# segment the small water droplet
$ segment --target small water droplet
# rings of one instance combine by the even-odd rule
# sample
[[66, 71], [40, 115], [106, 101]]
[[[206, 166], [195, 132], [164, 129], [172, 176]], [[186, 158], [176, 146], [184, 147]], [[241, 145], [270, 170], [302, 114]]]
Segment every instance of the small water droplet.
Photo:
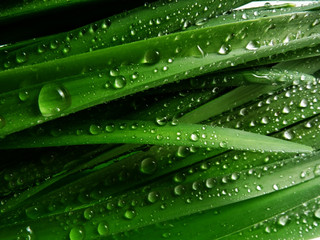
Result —
[[167, 124], [167, 117], [156, 117], [156, 122], [159, 126], [163, 126]]
[[275, 190], [279, 190], [279, 188], [277, 184], [275, 184], [271, 187]]
[[110, 133], [114, 131], [115, 127], [114, 124], [108, 124], [108, 126], [107, 124], [105, 128], [106, 132]]
[[190, 136], [190, 140], [194, 142], [198, 141], [199, 139], [198, 133], [192, 133]]
[[158, 201], [159, 197], [160, 197], [159, 193], [155, 192], [150, 192], [147, 197], [147, 200], [151, 203], [156, 203], [154, 202]]
[[108, 224], [104, 222], [100, 222], [98, 226], [97, 230], [99, 234], [99, 235], [103, 236], [107, 236], [109, 233], [109, 229]]
[[219, 146], [222, 148], [227, 148], [227, 142], [223, 141], [219, 143]]
[[258, 41], [251, 41], [246, 45], [246, 49], [249, 50], [254, 51], [260, 48], [260, 45]]
[[84, 230], [80, 227], [73, 227], [70, 232], [69, 235], [70, 240], [84, 240], [85, 236]]
[[140, 167], [140, 171], [145, 174], [151, 174], [155, 171], [157, 167], [157, 163], [151, 158], [145, 158], [145, 159], [141, 161]]
[[19, 94], [19, 99], [22, 101], [27, 101], [29, 98], [29, 92], [27, 91], [20, 91]]
[[97, 134], [101, 133], [102, 130], [100, 126], [98, 125], [92, 124], [91, 126], [90, 124], [89, 131], [92, 135], [99, 135]]
[[219, 54], [222, 55], [226, 55], [231, 52], [231, 45], [229, 45], [223, 44], [218, 51]]
[[320, 164], [319, 164], [315, 166], [314, 171], [313, 171], [316, 176], [320, 176]]
[[299, 104], [299, 107], [304, 108], [306, 108], [308, 105], [308, 101], [306, 99], [302, 99]]
[[126, 210], [124, 214], [124, 217], [129, 220], [133, 219], [136, 215], [136, 212], [134, 210], [130, 209], [128, 210]]
[[27, 62], [28, 58], [27, 54], [25, 52], [21, 52], [17, 54], [16, 59], [17, 63], [21, 64]]
[[174, 193], [175, 195], [180, 196], [184, 194], [185, 190], [184, 186], [180, 185], [177, 185], [174, 189]]
[[208, 188], [213, 188], [216, 182], [217, 181], [213, 178], [208, 178], [205, 183], [205, 186]]
[[288, 223], [289, 217], [287, 215], [283, 215], [285, 216], [282, 216], [279, 218], [277, 223], [282, 226], [284, 226]]
[[283, 135], [284, 139], [288, 140], [292, 140], [293, 138], [293, 134], [290, 130], [286, 130], [288, 131], [283, 132]]
[[42, 115], [46, 117], [49, 117], [62, 112], [71, 106], [71, 98], [67, 90], [61, 85], [59, 85], [55, 83], [51, 83], [44, 85], [41, 89], [39, 94], [38, 101], [39, 109]]
[[39, 214], [39, 209], [37, 207], [33, 206], [28, 208], [25, 210], [26, 215], [31, 219], [35, 219], [39, 217], [40, 213]]
[[88, 208], [84, 211], [84, 218], [88, 220], [92, 219], [92, 218], [94, 214], [92, 209]]

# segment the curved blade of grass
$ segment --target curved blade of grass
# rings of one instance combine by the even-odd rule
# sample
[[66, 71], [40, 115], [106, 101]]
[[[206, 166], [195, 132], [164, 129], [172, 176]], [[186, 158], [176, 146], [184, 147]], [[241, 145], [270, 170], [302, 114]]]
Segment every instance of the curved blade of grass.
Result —
[[[53, 78], [65, 77], [69, 75], [76, 75], [88, 67], [88, 61], [93, 68], [108, 68], [107, 72], [98, 76], [94, 74], [80, 78], [57, 80], [46, 85], [38, 85], [23, 89], [29, 93], [27, 101], [21, 101], [17, 96], [21, 90], [2, 94], [0, 97], [4, 103], [1, 108], [2, 124], [0, 135], [3, 136], [58, 117], [86, 108], [149, 88], [189, 77], [226, 68], [231, 65], [235, 65], [282, 51], [284, 45], [287, 51], [307, 46], [320, 40], [317, 35], [302, 38], [283, 43], [283, 38], [286, 38], [289, 30], [291, 36], [297, 24], [301, 26], [300, 30], [306, 34], [310, 31], [316, 30], [317, 26], [309, 30], [309, 21], [317, 17], [319, 13], [309, 14], [298, 14], [295, 19], [287, 23], [291, 16], [286, 15], [278, 17], [272, 19], [275, 28], [269, 29], [270, 24], [268, 18], [184, 32], [105, 49], [36, 65], [28, 66], [0, 72], [0, 81], [7, 81], [12, 78], [23, 80], [38, 78], [48, 81]], [[230, 42], [234, 50], [225, 55], [216, 54], [222, 45], [217, 39], [224, 41], [225, 37], [236, 32], [239, 32]], [[111, 77], [109, 71], [122, 62], [137, 62], [143, 60], [149, 64], [120, 65], [118, 69], [121, 75], [117, 77]], [[255, 32], [262, 28], [267, 30], [259, 36], [261, 47], [253, 47], [254, 41], [258, 41]], [[216, 35], [215, 41], [207, 47], [204, 42], [212, 35]], [[114, 57], [114, 62], [109, 68], [105, 60]], [[135, 81], [129, 81], [137, 72], [140, 77]], [[244, 33], [247, 41], [237, 41]], [[180, 53], [173, 54], [178, 48], [182, 48]], [[269, 40], [273, 42], [273, 46], [268, 45]], [[168, 59], [174, 59], [172, 63], [168, 63]], [[188, 41], [193, 36], [194, 41]], [[133, 55], [127, 55], [128, 50]], [[155, 68], [160, 70], [154, 72]], [[107, 82], [108, 89], [105, 88]]]
[[[113, 121], [104, 121], [100, 123], [89, 123], [77, 124], [64, 122], [65, 126], [58, 129], [55, 129], [50, 126], [47, 128], [41, 127], [34, 130], [34, 134], [28, 130], [25, 134], [13, 135], [6, 137], [1, 144], [1, 148], [21, 148], [51, 146], [91, 144], [122, 143], [168, 145], [207, 147], [233, 149], [238, 149], [256, 151], [273, 151], [296, 152], [309, 152], [313, 149], [303, 145], [291, 143], [282, 140], [270, 138], [262, 135], [231, 129], [197, 124], [184, 124], [160, 126], [152, 122], [145, 121], [124, 121], [115, 120]], [[52, 136], [52, 132], [59, 132], [57, 136]]]

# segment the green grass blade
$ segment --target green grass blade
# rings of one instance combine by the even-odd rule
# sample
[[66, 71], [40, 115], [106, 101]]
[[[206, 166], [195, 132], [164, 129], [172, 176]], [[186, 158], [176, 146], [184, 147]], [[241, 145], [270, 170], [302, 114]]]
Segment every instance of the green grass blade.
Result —
[[[88, 62], [93, 63], [95, 68], [108, 68], [107, 72], [103, 72], [98, 76], [94, 74], [78, 78], [57, 80], [46, 85], [39, 84], [23, 90], [28, 93], [27, 101], [22, 101], [17, 97], [22, 90], [3, 93], [0, 97], [4, 103], [1, 110], [2, 120], [2, 126], [0, 133], [3, 136], [64, 115], [130, 94], [177, 80], [222, 69], [234, 65], [269, 55], [283, 50], [283, 45], [287, 51], [307, 46], [320, 40], [316, 35], [283, 43], [283, 38], [288, 37], [288, 31], [295, 29], [297, 23], [307, 29], [300, 31], [309, 31], [309, 21], [319, 15], [315, 13], [306, 15], [302, 14], [287, 24], [290, 15], [281, 16], [273, 19], [276, 28], [269, 29], [270, 24], [268, 18], [196, 30], [179, 33], [120, 46], [78, 55], [41, 64], [18, 68], [1, 72], [0, 77], [1, 82], [13, 79], [20, 81], [32, 78], [48, 81], [52, 78], [66, 77], [66, 75], [76, 75], [85, 70]], [[211, 45], [205, 47], [206, 38], [218, 34], [220, 40], [224, 41], [225, 37], [237, 31], [241, 32], [229, 41], [234, 50], [224, 56], [217, 53], [222, 44], [218, 40]], [[266, 44], [252, 49], [253, 41], [257, 41], [256, 30], [267, 27], [267, 32], [258, 38]], [[115, 64], [119, 64], [123, 61], [136, 63], [132, 65], [125, 65], [117, 66], [121, 76], [110, 76], [113, 72]], [[250, 25], [250, 29], [246, 30], [246, 41], [236, 40], [245, 34], [241, 31]], [[203, 34], [203, 38], [187, 41], [188, 47], [184, 41], [193, 36], [199, 36]], [[105, 59], [116, 57], [112, 66], [108, 66]], [[138, 80], [129, 80], [139, 72]], [[174, 54], [173, 52], [181, 47], [182, 52]], [[147, 64], [137, 64], [140, 60], [147, 61]], [[268, 40], [274, 42], [273, 46], [267, 45]], [[173, 59], [172, 63], [168, 63], [168, 59]], [[127, 51], [133, 52], [128, 56]], [[24, 115], [23, 119], [17, 117]], [[151, 62], [156, 64], [150, 66]], [[284, 25], [285, 29], [280, 30]], [[108, 89], [105, 88], [107, 82]]]
[[[145, 121], [120, 121], [115, 120], [98, 123], [84, 123], [79, 125], [72, 122], [68, 124], [65, 121], [65, 128], [54, 129], [50, 126], [47, 128], [42, 127], [34, 130], [34, 133], [27, 131], [23, 136], [23, 133], [15, 136], [13, 135], [6, 137], [1, 144], [1, 148], [17, 148], [42, 147], [68, 145], [120, 143], [146, 144], [161, 145], [168, 145], [219, 148], [248, 150], [255, 151], [273, 151], [296, 152], [311, 152], [312, 148], [302, 145], [286, 142], [282, 140], [275, 139], [264, 136], [237, 130], [197, 124], [184, 124], [160, 126], [156, 123]], [[54, 132], [57, 132], [59, 136], [55, 136]]]

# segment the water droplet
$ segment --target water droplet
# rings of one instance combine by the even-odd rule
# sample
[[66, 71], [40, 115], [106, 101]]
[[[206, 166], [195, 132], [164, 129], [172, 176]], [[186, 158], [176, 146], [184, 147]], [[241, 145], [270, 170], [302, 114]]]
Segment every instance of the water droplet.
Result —
[[227, 142], [223, 141], [219, 143], [219, 146], [222, 148], [227, 148]]
[[26, 215], [31, 219], [35, 219], [39, 217], [40, 213], [39, 214], [39, 209], [37, 207], [33, 206], [34, 207], [30, 207], [25, 210]]
[[217, 181], [213, 178], [208, 178], [205, 183], [206, 187], [209, 188], [213, 188], [216, 182]]
[[228, 55], [226, 54], [230, 53], [231, 49], [231, 47], [232, 46], [228, 45], [223, 44], [218, 51], [219, 54], [222, 55]]
[[100, 131], [102, 130], [100, 126], [98, 125], [96, 125], [92, 124], [91, 126], [90, 124], [89, 131], [92, 135], [96, 135], [102, 132]]
[[149, 50], [147, 51], [146, 51], [144, 56], [142, 60], [142, 63], [153, 65], [151, 64], [155, 64], [160, 61], [160, 53], [158, 51], [154, 50]]
[[19, 94], [19, 98], [21, 101], [25, 101], [29, 99], [29, 95], [28, 91], [20, 91]]
[[108, 126], [107, 124], [105, 128], [106, 132], [110, 133], [114, 131], [115, 127], [114, 124], [108, 124]]
[[283, 215], [285, 216], [282, 216], [279, 218], [277, 223], [282, 226], [284, 226], [288, 223], [289, 217], [287, 215]]
[[258, 41], [251, 41], [246, 45], [246, 49], [249, 50], [254, 51], [258, 49], [259, 49], [260, 45]]
[[112, 81], [112, 86], [116, 89], [121, 89], [125, 87], [127, 82], [126, 83], [126, 78], [123, 76], [119, 76], [115, 77]]
[[184, 186], [180, 185], [177, 185], [174, 189], [174, 194], [178, 196], [182, 196], [180, 195], [184, 194], [185, 190]]
[[160, 197], [159, 193], [155, 192], [150, 192], [147, 197], [147, 200], [151, 203], [156, 203], [154, 202], [158, 201], [159, 197]]
[[319, 164], [315, 166], [314, 171], [313, 171], [316, 176], [320, 176], [320, 164]]
[[90, 220], [93, 216], [93, 210], [89, 208], [85, 210], [84, 213], [84, 218], [88, 220]]
[[290, 113], [290, 111], [289, 107], [284, 107], [282, 111], [285, 115], [286, 114]]
[[314, 215], [316, 218], [320, 219], [320, 208], [318, 208], [314, 213]]
[[198, 133], [192, 133], [190, 136], [190, 140], [194, 142], [198, 141], [199, 139]]
[[302, 99], [299, 104], [299, 107], [304, 108], [306, 108], [308, 105], [308, 101], [306, 99]]
[[109, 232], [109, 228], [107, 223], [103, 222], [100, 222], [98, 226], [97, 230], [99, 234], [99, 235], [103, 236], [107, 236]]
[[261, 123], [264, 124], [268, 124], [269, 120], [267, 117], [263, 117], [261, 120]]
[[277, 184], [275, 184], [271, 187], [275, 190], [279, 190], [279, 188]]
[[284, 132], [283, 135], [284, 139], [291, 140], [293, 139], [293, 133], [289, 130], [288, 130]]
[[156, 162], [151, 158], [145, 158], [145, 159], [141, 161], [140, 167], [140, 171], [145, 174], [151, 174], [156, 171], [157, 166]]
[[67, 90], [61, 85], [56, 84], [54, 83], [50, 83], [52, 84], [47, 84], [42, 87], [39, 94], [38, 101], [39, 108], [42, 115], [46, 117], [49, 117], [62, 112], [71, 106], [71, 98]]
[[198, 45], [194, 47], [193, 47], [188, 50], [188, 55], [196, 58], [201, 58], [205, 57], [205, 53], [203, 49]]
[[163, 126], [167, 124], [167, 117], [156, 117], [156, 122], [159, 126]]
[[16, 57], [16, 58], [17, 63], [21, 63], [20, 64], [27, 62], [28, 58], [26, 53], [24, 52], [20, 52], [22, 53], [18, 53]]
[[124, 217], [129, 220], [133, 219], [136, 215], [136, 212], [134, 210], [130, 209], [128, 210], [126, 210], [124, 214]]
[[69, 234], [69, 236], [70, 240], [83, 240], [85, 237], [84, 230], [82, 228], [78, 227], [73, 227], [75, 228], [72, 228]]

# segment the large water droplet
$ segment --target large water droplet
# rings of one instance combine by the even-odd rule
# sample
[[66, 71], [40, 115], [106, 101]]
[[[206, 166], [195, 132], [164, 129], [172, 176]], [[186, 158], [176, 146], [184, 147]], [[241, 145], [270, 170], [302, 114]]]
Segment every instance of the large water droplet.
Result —
[[46, 117], [52, 116], [62, 112], [71, 106], [71, 98], [67, 90], [61, 85], [59, 85], [55, 83], [50, 83], [52, 84], [47, 84], [42, 87], [39, 94], [38, 101], [39, 108], [42, 115]]
[[39, 210], [38, 208], [33, 206], [34, 207], [30, 207], [25, 210], [27, 216], [31, 219], [35, 219], [40, 215]]
[[156, 170], [157, 166], [156, 162], [151, 158], [145, 158], [145, 159], [141, 161], [140, 167], [140, 171], [143, 173], [147, 174], [151, 174]]
[[146, 51], [142, 60], [142, 63], [153, 65], [151, 64], [155, 64], [160, 61], [160, 53], [158, 51], [154, 50], [150, 50]]
[[103, 236], [107, 236], [109, 232], [109, 228], [107, 223], [103, 222], [100, 222], [97, 229], [99, 234], [99, 235]]
[[72, 228], [69, 234], [69, 236], [70, 240], [83, 240], [85, 237], [84, 230], [82, 228], [78, 227], [73, 227], [75, 228]]
[[194, 142], [198, 141], [199, 139], [199, 137], [197, 133], [192, 133], [190, 136], [190, 140]]
[[304, 108], [306, 108], [308, 105], [308, 101], [306, 99], [302, 99], [299, 104], [299, 107]]

